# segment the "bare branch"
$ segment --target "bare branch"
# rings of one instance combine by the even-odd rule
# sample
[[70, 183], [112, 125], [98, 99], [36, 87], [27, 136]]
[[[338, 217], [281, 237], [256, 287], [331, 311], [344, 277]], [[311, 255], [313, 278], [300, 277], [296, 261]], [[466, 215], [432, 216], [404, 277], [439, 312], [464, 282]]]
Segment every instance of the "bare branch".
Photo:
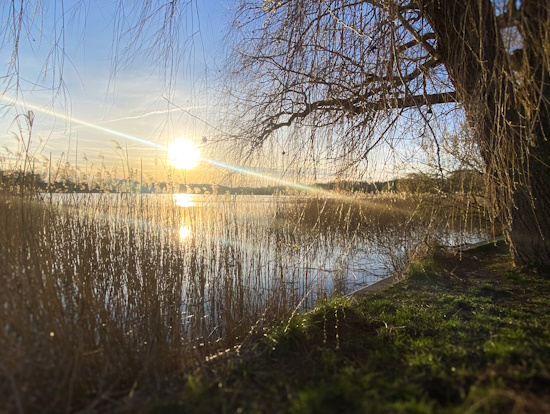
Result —
[[509, 0], [506, 9], [506, 11], [497, 16], [497, 21], [498, 27], [502, 29], [511, 27], [519, 25], [520, 16], [520, 12], [516, 6], [515, 0]]
[[422, 45], [427, 52], [434, 56], [438, 55], [435, 49], [431, 44], [426, 41], [430, 40], [420, 35], [409, 22], [405, 19], [401, 13], [397, 13], [397, 17], [405, 29], [411, 34], [418, 44]]
[[370, 112], [387, 109], [401, 109], [413, 107], [430, 106], [438, 104], [451, 103], [457, 102], [455, 92], [444, 92], [434, 94], [410, 96], [399, 98], [375, 101], [362, 101], [358, 98], [348, 99], [338, 99], [322, 100], [307, 104], [304, 110], [290, 114], [287, 120], [283, 122], [276, 122], [275, 119], [280, 117], [284, 114], [279, 114], [275, 117], [271, 117], [264, 122], [265, 127], [258, 139], [258, 142], [262, 142], [270, 135], [277, 130], [281, 128], [290, 126], [298, 120], [305, 118], [314, 112], [319, 111], [340, 111], [347, 112], [354, 115], [364, 114]]
[[421, 45], [428, 40], [435, 40], [435, 34], [431, 32], [421, 35], [418, 40], [416, 38], [404, 44], [397, 47], [397, 51], [400, 53], [405, 51], [415, 46], [420, 45]]

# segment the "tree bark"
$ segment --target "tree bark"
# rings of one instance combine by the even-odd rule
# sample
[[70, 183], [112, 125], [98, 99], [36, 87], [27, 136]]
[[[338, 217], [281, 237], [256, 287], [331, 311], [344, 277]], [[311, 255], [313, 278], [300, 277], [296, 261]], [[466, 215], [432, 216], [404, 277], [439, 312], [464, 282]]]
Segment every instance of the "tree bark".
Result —
[[514, 194], [510, 226], [507, 236], [516, 265], [550, 266], [550, 175], [547, 167], [537, 163], [532, 163], [531, 170], [530, 187], [521, 186], [515, 190]]
[[545, 0], [524, 0], [521, 4], [519, 28], [523, 41], [522, 66], [519, 71], [511, 69], [509, 52], [503, 42], [493, 3], [489, 0], [459, 0], [449, 1], [430, 0], [421, 2], [425, 17], [430, 21], [436, 35], [438, 56], [444, 64], [455, 87], [458, 99], [462, 103], [485, 164], [495, 210], [499, 213], [516, 265], [550, 266], [550, 126], [550, 85], [549, 58], [546, 46], [550, 38], [549, 6]]
[[521, 114], [525, 121], [526, 138], [529, 142], [528, 153], [522, 165], [526, 178], [515, 191], [509, 238], [516, 263], [526, 265], [532, 264], [550, 266], [550, 92], [550, 54], [547, 49], [550, 41], [550, 6], [546, 0], [525, 0], [521, 2], [520, 21], [518, 27], [523, 39], [523, 81], [519, 84], [518, 91], [522, 108]]

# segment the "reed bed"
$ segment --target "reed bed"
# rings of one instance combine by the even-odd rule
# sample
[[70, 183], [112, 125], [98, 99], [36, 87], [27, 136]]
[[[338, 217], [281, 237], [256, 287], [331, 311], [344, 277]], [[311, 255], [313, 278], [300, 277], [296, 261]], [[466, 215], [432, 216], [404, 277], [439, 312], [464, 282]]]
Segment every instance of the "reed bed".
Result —
[[80, 409], [99, 410], [113, 400], [130, 396], [137, 387], [156, 384], [204, 360], [209, 355], [239, 344], [251, 331], [260, 331], [297, 309], [311, 307], [317, 298], [350, 291], [350, 276], [372, 272], [375, 278], [381, 276], [393, 259], [393, 267], [401, 266], [409, 251], [437, 221], [433, 212], [404, 199], [342, 202], [337, 200], [299, 199], [288, 197], [256, 197], [248, 199], [229, 196], [202, 197], [198, 203], [186, 195], [64, 194], [38, 200], [6, 195], [0, 197], [0, 348], [0, 398], [6, 411], [72, 412]]

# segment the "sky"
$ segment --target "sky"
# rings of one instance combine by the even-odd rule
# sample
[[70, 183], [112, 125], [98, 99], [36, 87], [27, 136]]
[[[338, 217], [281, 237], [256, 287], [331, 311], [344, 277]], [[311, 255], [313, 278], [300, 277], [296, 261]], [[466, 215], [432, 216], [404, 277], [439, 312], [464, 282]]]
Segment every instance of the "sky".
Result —
[[[127, 0], [44, 1], [38, 0], [19, 0], [14, 2], [0, 2], [0, 17], [3, 23], [0, 27], [0, 140], [0, 169], [18, 168], [29, 139], [25, 115], [30, 110], [34, 116], [29, 151], [35, 161], [34, 170], [80, 181], [98, 175], [120, 178], [134, 177], [150, 181], [176, 180], [181, 182], [241, 185], [269, 185], [278, 183], [266, 177], [307, 180], [329, 181], [335, 166], [327, 164], [305, 169], [299, 148], [295, 156], [288, 153], [287, 144], [266, 146], [258, 157], [261, 161], [251, 168], [255, 174], [247, 174], [233, 166], [241, 163], [237, 153], [228, 153], [216, 139], [225, 133], [219, 121], [225, 109], [219, 106], [225, 58], [231, 44], [227, 41], [236, 2], [231, 0], [179, 0], [177, 13], [180, 17], [167, 39], [178, 40], [173, 44], [164, 43], [157, 36], [166, 13], [165, 0], [150, 0], [156, 13], [147, 22], [146, 29], [137, 36], [136, 26], [141, 20], [137, 6], [146, 3]], [[421, 170], [426, 156], [405, 141], [399, 151], [387, 146], [372, 153], [368, 165], [358, 165], [351, 177], [368, 181], [390, 179], [405, 171], [403, 165], [413, 166], [410, 172]], [[204, 161], [198, 167], [186, 172], [170, 170], [168, 147], [177, 138], [189, 139], [200, 147]], [[27, 5], [17, 60], [12, 55], [14, 40], [10, 26], [13, 21], [13, 3], [17, 9], [21, 3]]]
[[[139, 21], [136, 10], [128, 7], [122, 18], [116, 1], [85, 2], [83, 6], [72, 7], [73, 2], [65, 2], [64, 13], [60, 9], [62, 1], [37, 2], [39, 9], [30, 7], [26, 13], [26, 26], [22, 32], [18, 60], [19, 87], [16, 92], [14, 78], [2, 77], [0, 86], [4, 92], [0, 101], [0, 169], [13, 166], [29, 136], [24, 114], [31, 110], [34, 116], [29, 154], [34, 154], [36, 169], [49, 167], [50, 157], [54, 170], [70, 163], [68, 170], [72, 175], [77, 164], [79, 175], [90, 175], [102, 169], [119, 178], [129, 176], [128, 168], [142, 172], [151, 180], [166, 180], [168, 169], [166, 147], [177, 138], [190, 139], [198, 145], [208, 147], [209, 125], [215, 117], [215, 82], [226, 48], [224, 40], [232, 15], [231, 4], [228, 0], [190, 1], [183, 11], [178, 30], [172, 34], [180, 40], [174, 54], [157, 55], [163, 49], [154, 44], [155, 30], [143, 33], [142, 39], [134, 40], [135, 32], [127, 31]], [[3, 76], [10, 73], [10, 64], [15, 62], [12, 55], [13, 44], [4, 28], [4, 44], [0, 50]], [[207, 182], [219, 167], [202, 165], [186, 174], [186, 179]], [[3, 22], [9, 21], [10, 8], [5, 4], [0, 11]], [[221, 156], [208, 148], [202, 151], [212, 156]], [[52, 55], [53, 43], [55, 38], [60, 46]], [[164, 66], [165, 57], [178, 64]], [[122, 36], [118, 42], [114, 36]]]

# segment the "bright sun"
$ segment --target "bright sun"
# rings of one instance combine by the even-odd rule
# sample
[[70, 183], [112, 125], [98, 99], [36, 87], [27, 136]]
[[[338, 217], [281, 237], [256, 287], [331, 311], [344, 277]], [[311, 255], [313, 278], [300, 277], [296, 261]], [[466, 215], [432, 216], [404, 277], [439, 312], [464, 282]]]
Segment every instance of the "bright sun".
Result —
[[198, 164], [200, 160], [200, 152], [199, 150], [192, 141], [185, 139], [177, 139], [168, 146], [168, 158], [171, 165], [175, 168], [189, 170], [195, 168]]

